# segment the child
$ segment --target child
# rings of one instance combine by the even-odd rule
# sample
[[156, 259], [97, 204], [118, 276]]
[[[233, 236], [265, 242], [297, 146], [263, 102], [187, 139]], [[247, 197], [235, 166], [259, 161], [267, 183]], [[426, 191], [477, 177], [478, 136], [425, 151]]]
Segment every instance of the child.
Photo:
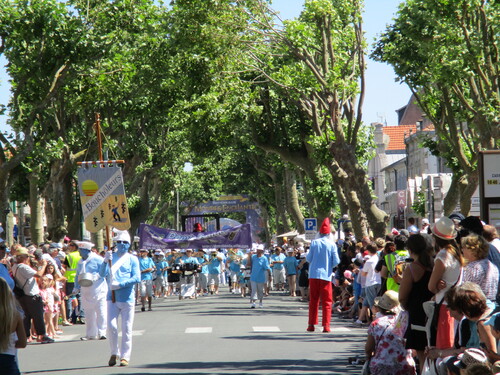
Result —
[[47, 335], [53, 339], [56, 335], [53, 322], [54, 308], [55, 303], [54, 296], [55, 292], [54, 285], [54, 281], [52, 275], [49, 274], [42, 277], [40, 290], [40, 294], [42, 298], [44, 306], [44, 320], [45, 322]]
[[296, 276], [298, 268], [299, 261], [297, 259], [294, 255], [294, 249], [290, 247], [287, 251], [287, 257], [285, 258], [283, 266], [284, 266], [286, 273], [290, 296], [295, 297], [296, 295]]

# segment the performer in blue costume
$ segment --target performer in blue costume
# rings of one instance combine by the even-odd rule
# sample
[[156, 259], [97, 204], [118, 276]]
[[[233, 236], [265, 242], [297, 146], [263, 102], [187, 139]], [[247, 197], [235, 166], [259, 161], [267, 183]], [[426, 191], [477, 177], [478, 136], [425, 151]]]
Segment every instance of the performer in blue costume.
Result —
[[[132, 345], [132, 331], [134, 316], [134, 308], [135, 300], [134, 285], [140, 282], [140, 268], [138, 258], [128, 253], [130, 246], [130, 236], [127, 231], [118, 231], [114, 239], [116, 246], [116, 252], [108, 251], [105, 256], [104, 261], [100, 269], [100, 276], [107, 277], [111, 289], [108, 293], [107, 297], [108, 309], [108, 317], [107, 321], [108, 329], [108, 337], [110, 341], [111, 356], [108, 362], [109, 366], [114, 366], [120, 358], [120, 366], [128, 366], [130, 360]], [[121, 347], [119, 347], [118, 340], [118, 319], [121, 315], [122, 336]], [[111, 295], [114, 295], [114, 303]], [[110, 260], [112, 264], [110, 268]]]

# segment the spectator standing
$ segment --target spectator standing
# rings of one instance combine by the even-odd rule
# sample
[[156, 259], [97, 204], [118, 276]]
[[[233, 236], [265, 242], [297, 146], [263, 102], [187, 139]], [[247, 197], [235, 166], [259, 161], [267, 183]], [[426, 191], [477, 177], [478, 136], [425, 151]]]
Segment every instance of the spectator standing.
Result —
[[[270, 262], [272, 270], [272, 277], [275, 289], [280, 291], [284, 290], [285, 278], [286, 274], [284, 266], [284, 262], [286, 257], [283, 253], [282, 247], [276, 247], [274, 253], [270, 257]], [[289, 247], [289, 249], [293, 249], [293, 247]]]
[[24, 321], [25, 332], [29, 335], [31, 328], [31, 320], [33, 320], [36, 332], [38, 337], [37, 340], [42, 343], [51, 343], [55, 341], [47, 336], [44, 321], [44, 307], [42, 298], [40, 294], [40, 290], [36, 280], [44, 275], [47, 262], [42, 259], [36, 272], [30, 265], [29, 254], [27, 248], [19, 247], [16, 252], [16, 259], [17, 263], [13, 267], [13, 276], [18, 287], [23, 290], [23, 295], [17, 298], [25, 314]]
[[340, 262], [336, 245], [330, 238], [331, 228], [329, 218], [325, 218], [320, 228], [320, 238], [313, 240], [311, 243], [310, 249], [305, 258], [309, 264], [309, 288], [310, 292], [309, 311], [309, 315], [307, 331], [312, 332], [315, 330], [315, 325], [318, 324], [318, 312], [320, 300], [322, 304], [322, 318], [323, 332], [330, 332], [330, 325], [333, 295], [332, 297], [332, 281], [333, 270]]
[[423, 308], [423, 303], [430, 300], [434, 294], [428, 288], [429, 281], [432, 273], [432, 249], [428, 246], [427, 242], [422, 234], [418, 234], [410, 237], [407, 243], [410, 257], [414, 260], [404, 269], [402, 281], [399, 290], [399, 300], [402, 307], [409, 313], [409, 324], [405, 335], [406, 339], [406, 348], [416, 350], [420, 365], [423, 364], [425, 356], [424, 351], [427, 345], [427, 339], [424, 331], [414, 329], [415, 326], [425, 326], [426, 318]]
[[379, 260], [377, 253], [378, 249], [377, 245], [373, 242], [370, 242], [366, 247], [368, 253], [368, 259], [366, 260], [362, 270], [362, 274], [365, 278], [365, 297], [363, 301], [363, 306], [356, 324], [363, 324], [364, 320], [368, 320], [369, 310], [373, 305], [375, 298], [378, 294], [381, 286], [381, 278], [380, 273], [376, 272], [375, 268]]
[[18, 348], [25, 348], [27, 341], [21, 313], [17, 310], [17, 306], [10, 287], [4, 278], [0, 277], [0, 370], [2, 374], [11, 375], [21, 375], [16, 360]]

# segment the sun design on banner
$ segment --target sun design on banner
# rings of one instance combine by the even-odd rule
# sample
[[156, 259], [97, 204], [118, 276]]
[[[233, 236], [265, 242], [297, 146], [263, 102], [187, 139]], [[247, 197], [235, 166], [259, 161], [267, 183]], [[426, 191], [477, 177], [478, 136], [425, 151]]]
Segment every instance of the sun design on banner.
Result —
[[87, 180], [82, 183], [82, 189], [85, 195], [88, 196], [92, 196], [98, 191], [99, 187], [97, 183], [95, 181], [91, 180]]

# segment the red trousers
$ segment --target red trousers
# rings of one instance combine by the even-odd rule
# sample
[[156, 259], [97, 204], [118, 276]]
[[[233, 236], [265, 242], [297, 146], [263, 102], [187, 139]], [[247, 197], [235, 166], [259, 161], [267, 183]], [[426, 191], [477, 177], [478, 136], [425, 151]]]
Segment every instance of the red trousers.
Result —
[[318, 312], [320, 300], [322, 304], [322, 327], [330, 327], [333, 296], [332, 298], [332, 282], [320, 279], [309, 279], [310, 298], [309, 305], [309, 325], [314, 325], [318, 324]]

